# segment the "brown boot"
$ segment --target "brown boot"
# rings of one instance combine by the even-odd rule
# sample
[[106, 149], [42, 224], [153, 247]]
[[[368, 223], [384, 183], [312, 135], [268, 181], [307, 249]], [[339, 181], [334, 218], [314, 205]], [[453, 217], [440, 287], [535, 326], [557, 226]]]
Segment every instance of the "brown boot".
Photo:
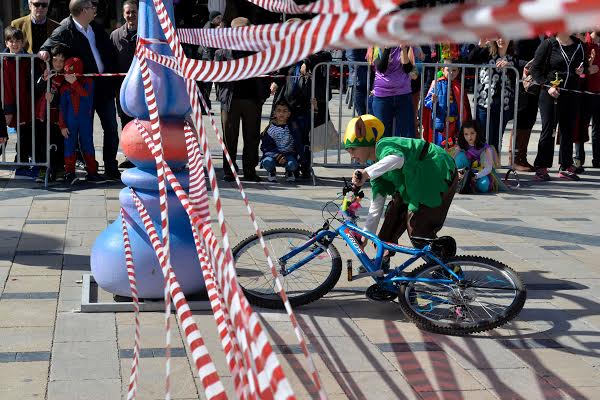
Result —
[[516, 129], [516, 140], [514, 161], [512, 164], [512, 168], [517, 171], [522, 172], [530, 172], [534, 171], [533, 166], [528, 163], [527, 158], [527, 148], [531, 134], [531, 130], [525, 129]]

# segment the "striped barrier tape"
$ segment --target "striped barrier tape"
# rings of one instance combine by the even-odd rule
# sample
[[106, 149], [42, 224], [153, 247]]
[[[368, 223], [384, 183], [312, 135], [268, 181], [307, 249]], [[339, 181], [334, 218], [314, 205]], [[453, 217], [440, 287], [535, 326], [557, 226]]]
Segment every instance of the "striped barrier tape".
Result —
[[297, 5], [293, 0], [249, 0], [249, 2], [269, 11], [278, 13], [295, 14], [337, 14], [349, 12], [380, 11], [388, 12], [398, 7], [399, 4], [407, 2], [409, 0], [397, 0], [393, 1], [387, 0], [348, 0], [344, 1], [334, 0], [319, 0], [313, 3], [306, 5]]
[[[207, 348], [196, 324], [186, 299], [177, 280], [175, 273], [171, 267], [169, 270], [165, 254], [165, 249], [152, 221], [145, 207], [133, 189], [131, 189], [131, 194], [152, 246], [159, 259], [162, 271], [166, 277], [169, 293], [172, 297], [176, 308], [176, 312], [185, 335], [201, 380], [205, 388], [205, 393], [208, 399], [227, 399], [223, 386]], [[170, 399], [170, 393], [167, 392], [165, 397]]]
[[[197, 250], [201, 251], [203, 273], [205, 270], [210, 280], [205, 280], [211, 305], [228, 366], [234, 378], [234, 386], [237, 398], [242, 399], [246, 398], [248, 389], [247, 385], [244, 381], [244, 370], [242, 364], [242, 354], [231, 323], [229, 310], [226, 304], [220, 287], [216, 284], [214, 276], [215, 271], [211, 264], [203, 247], [208, 248], [206, 244], [201, 244], [199, 230], [192, 222], [195, 243]], [[189, 198], [190, 204], [202, 222], [210, 227], [210, 214], [209, 203], [203, 164], [198, 145], [196, 135], [187, 123], [184, 129], [189, 162], [190, 180]], [[201, 130], [205, 129], [202, 124]]]
[[[145, 57], [140, 57], [139, 62], [144, 88], [144, 92], [149, 111], [152, 142], [156, 151], [154, 155], [156, 161], [159, 195], [159, 201], [161, 220], [162, 246], [164, 252], [161, 262], [162, 267], [164, 262], [165, 278], [165, 324], [167, 343], [167, 357], [169, 356], [170, 330], [170, 294], [173, 283], [169, 281], [172, 269], [170, 265], [169, 242], [169, 234], [167, 192], [164, 169], [166, 164], [163, 157], [160, 130], [160, 123], [154, 90]], [[192, 354], [208, 399], [217, 399], [226, 398], [223, 385], [216, 374], [216, 370], [209, 355], [205, 354], [204, 342], [190, 314], [185, 317], [192, 320], [189, 326], [195, 327], [191, 331], [185, 330]], [[166, 397], [169, 397], [170, 387], [170, 368], [168, 357], [166, 363]], [[217, 378], [215, 383], [212, 370]], [[183, 297], [186, 307], [188, 305]], [[191, 334], [196, 339], [192, 340]]]
[[[383, 42], [403, 40], [413, 41], [422, 28], [424, 17], [436, 17], [433, 13], [400, 11], [386, 15], [379, 13], [341, 13], [337, 15], [317, 16], [307, 23], [301, 23], [277, 41], [253, 56], [238, 60], [216, 63], [188, 59], [184, 56], [178, 39], [161, 0], [153, 0], [164, 34], [177, 62], [176, 71], [186, 79], [186, 86], [192, 105], [193, 122], [200, 135], [201, 144], [205, 153], [222, 235], [223, 250], [218, 246], [218, 242], [206, 222], [202, 227], [202, 235], [209, 246], [211, 261], [216, 261], [217, 268], [214, 272], [223, 291], [223, 300], [232, 310], [231, 320], [244, 353], [244, 361], [248, 367], [248, 382], [250, 398], [258, 391], [260, 397], [293, 398], [292, 392], [263, 332], [257, 317], [252, 311], [244, 296], [238, 290], [228, 237], [216, 183], [216, 176], [208, 148], [199, 111], [197, 88], [193, 80], [225, 81], [258, 76], [281, 67], [280, 63], [290, 64], [327, 46], [352, 41], [354, 45], [376, 41]], [[554, 0], [553, 6], [569, 9], [575, 2], [581, 8], [573, 8], [571, 14], [579, 14], [587, 25], [591, 19], [589, 11], [600, 12], [598, 5], [586, 0], [573, 1], [568, 4], [563, 1]], [[492, 19], [503, 20], [502, 7], [509, 8], [519, 3], [516, 10], [525, 14], [531, 11], [531, 6], [541, 1], [518, 1], [495, 8]], [[450, 36], [454, 40], [462, 35], [472, 37], [479, 32], [493, 32], [489, 21], [479, 25], [474, 29], [459, 26]], [[442, 21], [445, 28], [463, 17], [469, 12], [482, 11], [483, 7], [451, 8], [450, 19]], [[166, 198], [164, 175], [166, 164], [163, 159], [157, 167], [159, 177], [159, 193]], [[143, 54], [139, 54], [138, 59], [147, 58], [169, 67], [173, 61], [163, 57], [153, 57], [149, 50]], [[160, 133], [158, 129], [158, 113], [152, 122], [152, 134], [156, 144], [160, 145]], [[542, 21], [533, 27], [519, 29], [536, 32], [552, 22], [542, 14]], [[424, 41], [431, 42], [429, 38], [448, 37], [447, 31], [422, 35]], [[161, 208], [161, 223], [168, 228], [166, 206]], [[281, 1], [260, 3], [286, 7], [291, 3]], [[490, 18], [486, 15], [480, 15], [482, 21]], [[206, 251], [198, 255], [206, 260]], [[270, 267], [274, 269], [272, 262], [266, 253]], [[153, 100], [150, 94], [146, 94], [149, 103]], [[252, 376], [255, 369], [258, 379]], [[277, 289], [283, 289], [277, 281]], [[248, 335], [248, 328], [254, 335]], [[562, 24], [572, 23], [572, 19]], [[227, 154], [227, 162], [232, 162]], [[162, 155], [160, 147], [157, 154]], [[236, 179], [241, 189], [241, 183]]]
[[[146, 93], [148, 100], [149, 105], [155, 106], [155, 100], [152, 96], [152, 92], [151, 90]], [[249, 355], [251, 348], [247, 347], [246, 352], [247, 364], [250, 365], [253, 361]], [[246, 342], [250, 343], [251, 336], [244, 330], [243, 331], [244, 335], [246, 335]], [[158, 168], [158, 174], [161, 178], [163, 173], [164, 173], [163, 168]], [[145, 67], [145, 61], [141, 61], [140, 66], [143, 70]], [[151, 89], [151, 82], [145, 86]], [[262, 366], [262, 359], [257, 362]], [[249, 323], [245, 321], [246, 327]], [[198, 87], [195, 84], [194, 82], [194, 87]], [[277, 364], [276, 368], [277, 367], [281, 368]], [[264, 383], [262, 386], [265, 387]], [[138, 56], [140, 55], [142, 54], [138, 54]], [[260, 357], [260, 353], [258, 356]], [[248, 319], [248, 317], [245, 318]], [[256, 377], [253, 378], [256, 379]], [[149, 81], [149, 76], [148, 79]], [[159, 181], [160, 183], [160, 178]], [[215, 242], [216, 244], [216, 239]]]
[[127, 400], [134, 400], [136, 397], [138, 374], [139, 362], [140, 340], [140, 326], [139, 315], [140, 309], [136, 278], [132, 252], [130, 243], [124, 209], [121, 208], [120, 213], [121, 217], [124, 249], [127, 271], [134, 307], [134, 320], [135, 324], [134, 343], [133, 356], [129, 382]]
[[254, 229], [258, 236], [272, 274], [275, 280], [278, 292], [284, 304], [301, 349], [305, 358], [308, 371], [317, 390], [321, 399], [326, 399], [327, 397], [322, 385], [318, 372], [306, 344], [303, 334], [284, 289], [279, 279], [278, 273], [274, 265], [262, 236], [262, 232], [258, 226], [255, 215], [251, 207], [242, 185], [233, 166], [233, 162], [219, 133], [219, 130], [213, 115], [209, 108], [201, 92], [199, 97], [205, 110], [209, 110], [208, 112], [212, 127], [218, 139], [226, 159], [230, 166], [230, 170], [233, 171], [235, 179], [253, 225]]
[[[328, 47], [365, 47], [372, 43], [395, 46], [399, 43], [424, 44], [435, 42], [473, 42], [484, 36], [500, 36], [512, 39], [535, 36], [549, 29], [573, 31], [594, 27], [600, 18], [600, 3], [595, 0], [518, 0], [491, 5], [483, 4], [449, 5], [428, 9], [400, 10], [388, 13], [365, 12], [330, 15], [319, 15], [308, 21], [297, 24], [294, 31], [286, 35], [276, 32], [287, 28], [280, 24], [264, 29], [282, 40], [273, 42], [256, 54], [237, 60], [214, 62], [183, 58], [181, 67], [184, 78], [216, 82], [246, 79], [267, 73], [298, 61], [315, 52]], [[260, 41], [259, 29], [255, 35], [243, 41], [254, 47]], [[221, 33], [222, 28], [214, 31], [213, 37], [227, 40], [227, 34]]]
[[[316, 377], [316, 381], [315, 383], [317, 388], [321, 393], [321, 399], [326, 397], [322, 389], [318, 377], [317, 373], [311, 358], [307, 348], [302, 338], [302, 346], [305, 351], [305, 355], [307, 355], [309, 360], [310, 360], [309, 365], [313, 367], [313, 368], [308, 367], [311, 371], [311, 376]], [[260, 236], [260, 231], [256, 222], [256, 220], [250, 206], [244, 191], [238, 178], [236, 173], [236, 181], [237, 183], [250, 215], [256, 230]], [[218, 133], [218, 129], [215, 123], [214, 119], [211, 113], [210, 117], [218, 139], [224, 152], [227, 162], [231, 165], [231, 169], [235, 170], [233, 167], [232, 162], [222, 140], [222, 139]], [[282, 286], [279, 282], [277, 277], [277, 273], [270, 258], [268, 260], [275, 278], [277, 281], [277, 286], [282, 288]], [[200, 98], [206, 110], [208, 108], [204, 99], [200, 93], [198, 93], [198, 96], [190, 96], [191, 100]], [[193, 108], [197, 111], [196, 115], [200, 115], [198, 105], [194, 104]], [[263, 248], [267, 254], [266, 250], [266, 246], [263, 241]], [[283, 292], [283, 297], [287, 303], [287, 299], [285, 296], [285, 292]], [[297, 323], [295, 327], [296, 332], [298, 332], [298, 328]], [[202, 120], [199, 121], [200, 126], [202, 126]], [[192, 102], [197, 104], [197, 100], [196, 100]], [[192, 86], [195, 88], [195, 85]], [[292, 320], [295, 321], [295, 318]], [[288, 304], [289, 307], [289, 301]]]
[[[230, 307], [240, 343], [249, 348], [253, 358], [247, 361], [253, 364], [252, 371], [256, 371], [258, 379], [258, 391], [261, 398], [294, 398], [291, 388], [261, 326], [256, 315], [251, 310], [250, 306], [238, 287], [228, 235], [224, 220], [224, 216], [219, 196], [219, 190], [205, 134], [201, 138], [204, 154], [206, 155], [210, 178], [221, 232], [224, 255], [219, 261], [218, 267], [224, 268], [225, 273], [219, 273], [220, 283]], [[161, 0], [153, 0], [164, 33], [172, 52], [180, 63], [184, 60], [183, 52], [168, 15]], [[199, 93], [197, 85], [192, 80], [186, 80], [186, 87], [191, 101], [193, 121], [197, 131], [201, 125], [201, 116], [198, 101]], [[252, 376], [249, 380], [251, 385], [255, 383]]]
[[160, 124], [157, 105], [148, 66], [145, 58], [139, 58], [139, 65], [143, 83], [145, 96], [150, 118], [150, 126], [152, 133], [152, 140], [159, 151], [155, 157], [158, 182], [159, 202], [161, 221], [161, 231], [163, 256], [160, 260], [164, 275], [165, 328], [166, 336], [165, 386], [165, 395], [166, 399], [170, 399], [170, 349], [171, 333], [170, 320], [171, 310], [170, 283], [169, 281], [171, 268], [170, 261], [170, 248], [168, 214], [167, 189], [164, 177], [164, 170], [162, 152], [162, 141], [159, 128]]
[[[252, 313], [245, 297], [239, 295], [233, 267], [231, 253], [220, 202], [218, 198], [218, 188], [214, 168], [211, 164], [210, 153], [205, 152], [213, 186], [213, 194], [216, 199], [216, 204], [225, 252], [226, 278], [234, 281], [224, 287], [225, 292], [230, 291], [233, 296], [225, 297], [240, 297], [242, 309], [250, 318], [250, 324], [245, 320], [243, 326], [238, 326], [244, 335], [245, 326], [252, 329], [253, 325], [258, 328], [253, 330], [257, 333], [256, 337], [261, 341], [265, 341], [261, 345], [261, 351], [255, 354], [254, 361], [259, 375], [260, 393], [266, 391], [265, 383], [267, 380], [270, 388], [277, 398], [287, 397], [286, 392], [291, 394], [291, 389], [275, 357], [255, 314]], [[158, 0], [154, 2], [164, 32], [174, 54], [179, 60], [183, 60], [181, 48], [161, 1]], [[198, 130], [201, 125], [198, 121], [200, 114], [197, 101], [198, 97], [197, 87], [194, 82], [187, 80], [187, 86], [193, 106], [194, 122]], [[268, 368], [268, 375], [263, 377], [263, 368]], [[203, 134], [203, 146], [207, 146], [206, 139]], [[237, 309], [235, 306], [232, 310], [236, 314]]]
[[[228, 314], [227, 305], [220, 303], [214, 305], [215, 295], [217, 300], [223, 297], [214, 281], [214, 270], [208, 260], [205, 247], [201, 242], [197, 232], [199, 225], [210, 228], [210, 216], [208, 206], [208, 198], [205, 183], [204, 190], [199, 189], [197, 197], [192, 202], [191, 195], [194, 181], [203, 182], [203, 170], [198, 167], [199, 152], [193, 146], [192, 140], [193, 134], [187, 126], [185, 130], [188, 154], [192, 153], [190, 165], [190, 196], [187, 196], [166, 162], [164, 167], [167, 180], [177, 195], [188, 214], [193, 231], [196, 247], [213, 312], [219, 328], [219, 332], [225, 352], [228, 365], [234, 377], [234, 383], [236, 387], [236, 392], [241, 391], [239, 386], [241, 382], [239, 375], [241, 368], [239, 346], [232, 334], [231, 324], [225, 323], [225, 327], [221, 326], [221, 316], [219, 312], [223, 313], [223, 318]], [[152, 142], [149, 134], [143, 125], [142, 126], [136, 118], [135, 122], [139, 132], [153, 155], [157, 157], [157, 149]], [[228, 329], [224, 336], [223, 328]], [[202, 186], [199, 182], [196, 186]], [[232, 356], [231, 351], [235, 352]]]

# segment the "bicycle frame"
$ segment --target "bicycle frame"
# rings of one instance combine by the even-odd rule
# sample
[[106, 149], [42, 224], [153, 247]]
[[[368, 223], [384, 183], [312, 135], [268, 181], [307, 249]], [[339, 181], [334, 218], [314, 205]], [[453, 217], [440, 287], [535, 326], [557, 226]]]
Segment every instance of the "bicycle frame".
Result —
[[[440, 260], [431, 250], [432, 246], [428, 245], [421, 249], [402, 246], [380, 240], [376, 235], [360, 228], [350, 221], [346, 221], [334, 231], [327, 229], [320, 230], [309, 240], [302, 245], [295, 248], [285, 255], [279, 258], [282, 268], [282, 274], [286, 276], [327, 250], [327, 245], [339, 236], [344, 240], [368, 272], [375, 272], [381, 268], [385, 250], [410, 255], [409, 259], [399, 266], [390, 270], [385, 276], [377, 278], [373, 277], [378, 283], [386, 286], [409, 281], [429, 283], [448, 284], [455, 282], [451, 279], [414, 278], [402, 275], [402, 271], [421, 258], [434, 261], [441, 266], [453, 277], [458, 280], [463, 279]], [[353, 236], [351, 232], [356, 232], [374, 242], [377, 252], [374, 260], [370, 259]], [[299, 253], [312, 246], [316, 246], [311, 253], [299, 261], [286, 268], [287, 261]]]

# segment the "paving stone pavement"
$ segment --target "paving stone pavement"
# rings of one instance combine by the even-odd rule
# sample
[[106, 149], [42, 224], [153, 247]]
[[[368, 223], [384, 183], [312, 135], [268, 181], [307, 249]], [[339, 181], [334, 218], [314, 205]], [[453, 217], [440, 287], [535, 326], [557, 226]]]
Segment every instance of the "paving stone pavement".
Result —
[[[461, 253], [473, 253], [498, 259], [519, 271], [530, 288], [525, 309], [516, 320], [494, 331], [464, 338], [442, 336], [421, 331], [405, 319], [396, 304], [377, 304], [365, 299], [363, 292], [370, 283], [364, 280], [348, 282], [342, 276], [335, 289], [321, 300], [296, 310], [329, 399], [600, 399], [600, 196], [600, 170], [589, 169], [580, 182], [533, 183], [531, 174], [523, 174], [522, 189], [494, 195], [457, 195], [442, 233], [456, 237]], [[89, 272], [89, 252], [97, 235], [118, 215], [120, 184], [73, 187], [52, 186], [47, 190], [31, 181], [15, 180], [10, 172], [0, 170], [0, 400], [25, 399], [69, 400], [74, 399], [118, 399], [126, 396], [133, 344], [133, 319], [131, 313], [81, 314], [81, 275]], [[246, 190], [262, 228], [299, 227], [314, 230], [322, 224], [321, 209], [325, 202], [336, 197], [346, 170], [317, 168], [318, 187], [308, 182], [246, 184]], [[257, 309], [286, 373], [299, 399], [317, 398], [290, 324], [284, 313]], [[138, 399], [164, 399], [164, 321], [162, 313], [142, 313], [142, 348]], [[201, 383], [193, 369], [180, 329], [173, 317], [172, 399], [203, 399]], [[238, 193], [231, 184], [221, 182], [223, 203], [233, 243], [253, 233]], [[198, 311], [194, 315], [232, 399], [232, 378], [225, 364], [212, 314]], [[338, 243], [343, 259], [349, 256], [346, 248]], [[96, 144], [101, 143], [100, 129], [96, 129]], [[530, 147], [533, 152], [538, 136], [533, 136]], [[219, 155], [214, 139], [210, 147]]]

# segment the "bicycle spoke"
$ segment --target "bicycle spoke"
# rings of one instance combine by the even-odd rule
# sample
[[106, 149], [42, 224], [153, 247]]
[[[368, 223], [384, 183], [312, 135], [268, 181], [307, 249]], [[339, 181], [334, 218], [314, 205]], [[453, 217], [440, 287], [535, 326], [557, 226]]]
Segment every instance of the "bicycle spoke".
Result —
[[[238, 277], [241, 286], [248, 290], [264, 295], [275, 295], [275, 281], [268, 266], [260, 243], [256, 240], [236, 255], [236, 263], [238, 271]], [[289, 297], [301, 295], [318, 287], [327, 279], [331, 270], [331, 256], [327, 251], [323, 252], [285, 276], [280, 274], [279, 278]], [[304, 245], [310, 237], [299, 234], [289, 234], [264, 235], [263, 238], [277, 269], [281, 270], [279, 259], [294, 249]], [[288, 268], [306, 258], [315, 250], [315, 246], [310, 246], [286, 261]]]
[[[461, 281], [450, 284], [438, 282], [430, 282], [414, 281], [407, 283], [406, 294], [409, 306], [416, 312], [432, 322], [453, 325], [470, 325], [493, 320], [503, 317], [512, 306], [519, 291], [513, 281], [501, 270], [476, 261], [464, 262], [455, 261], [446, 265], [453, 271], [457, 271]], [[415, 277], [436, 280], [445, 280], [449, 278], [450, 273], [443, 267], [432, 266]]]

